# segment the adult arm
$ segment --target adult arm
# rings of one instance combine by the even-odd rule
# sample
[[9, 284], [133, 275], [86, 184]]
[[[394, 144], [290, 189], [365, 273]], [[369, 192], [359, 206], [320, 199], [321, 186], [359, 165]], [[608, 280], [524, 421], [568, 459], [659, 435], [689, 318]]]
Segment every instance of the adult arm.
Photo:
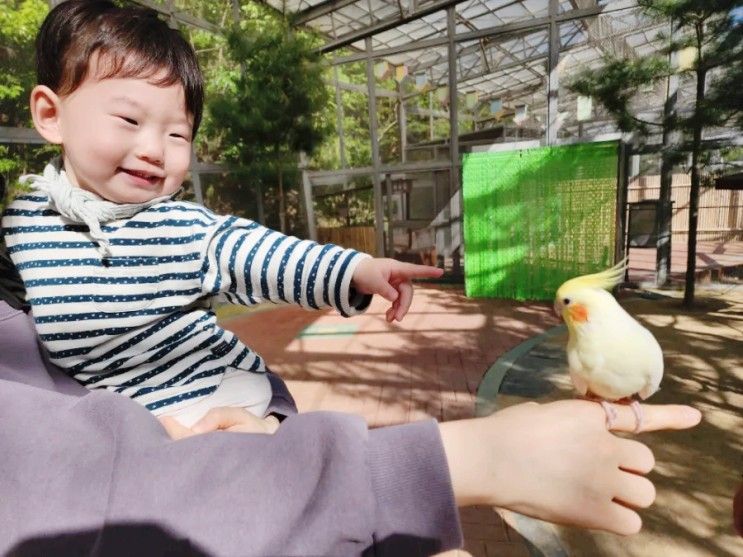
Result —
[[[636, 441], [617, 437], [605, 429], [605, 416], [599, 405], [585, 400], [565, 400], [541, 405], [534, 403], [517, 405], [485, 418], [447, 422], [439, 425], [457, 504], [462, 507], [476, 504], [503, 507], [549, 521], [624, 534], [636, 533], [641, 527], [641, 519], [636, 509], [649, 506], [655, 499], [655, 486], [644, 476], [653, 468], [654, 458], [650, 448]], [[644, 407], [647, 417], [641, 430], [683, 429], [695, 426], [702, 417], [698, 411], [687, 406], [672, 405], [648, 406]], [[198, 423], [191, 429], [173, 424], [165, 424], [173, 438], [183, 439], [222, 427], [239, 431], [241, 427], [240, 412], [235, 415], [215, 415]], [[627, 406], [620, 406], [614, 430], [634, 433], [636, 416]], [[243, 422], [247, 423], [248, 413], [243, 411]]]
[[18, 308], [24, 306], [25, 293], [25, 289], [22, 281], [16, 269], [7, 253], [7, 249], [0, 229], [0, 301], [4, 301], [13, 307]]
[[[513, 406], [485, 418], [441, 423], [440, 427], [458, 505], [488, 504], [502, 507], [548, 521], [627, 535], [638, 532], [643, 524], [636, 509], [650, 506], [656, 497], [654, 485], [646, 476], [654, 466], [654, 457], [650, 448], [636, 440], [619, 437], [606, 430], [604, 410], [595, 402], [574, 399], [542, 404], [530, 403]], [[641, 431], [691, 428], [700, 422], [701, 414], [697, 409], [681, 405], [642, 405], [646, 416]], [[615, 431], [633, 432], [636, 426], [635, 415], [627, 405], [615, 405], [618, 414]]]
[[115, 552], [125, 546], [130, 555], [177, 548], [192, 555], [364, 555], [426, 555], [461, 545], [461, 533], [439, 429], [433, 421], [368, 431], [361, 417], [320, 412], [288, 417], [274, 436], [217, 432], [174, 442], [150, 413], [130, 399], [104, 391], [89, 391], [55, 376], [57, 370], [44, 366], [27, 316], [0, 303], [0, 453], [0, 553], [71, 555]]

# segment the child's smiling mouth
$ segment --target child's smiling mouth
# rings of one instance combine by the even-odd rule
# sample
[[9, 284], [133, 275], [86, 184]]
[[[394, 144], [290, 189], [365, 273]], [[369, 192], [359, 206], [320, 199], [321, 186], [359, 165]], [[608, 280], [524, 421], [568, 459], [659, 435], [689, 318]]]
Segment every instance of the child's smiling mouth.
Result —
[[149, 172], [119, 167], [119, 171], [125, 174], [133, 184], [142, 187], [150, 187], [159, 185], [163, 179], [161, 176], [155, 175]]

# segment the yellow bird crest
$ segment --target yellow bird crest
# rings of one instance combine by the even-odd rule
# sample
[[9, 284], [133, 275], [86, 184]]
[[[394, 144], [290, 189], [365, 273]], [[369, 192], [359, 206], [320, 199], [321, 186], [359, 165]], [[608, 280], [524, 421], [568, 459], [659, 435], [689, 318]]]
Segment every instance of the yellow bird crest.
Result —
[[581, 288], [596, 288], [610, 291], [615, 286], [621, 283], [624, 278], [627, 266], [628, 259], [626, 257], [610, 269], [608, 269], [597, 273], [580, 276], [570, 279], [564, 283], [559, 290], [571, 290]]

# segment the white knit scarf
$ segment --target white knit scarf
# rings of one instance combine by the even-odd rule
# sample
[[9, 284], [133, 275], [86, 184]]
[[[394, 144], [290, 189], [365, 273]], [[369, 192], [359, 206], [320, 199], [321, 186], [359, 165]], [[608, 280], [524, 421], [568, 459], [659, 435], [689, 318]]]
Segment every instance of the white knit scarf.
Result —
[[97, 247], [102, 257], [111, 256], [110, 242], [102, 230], [101, 225], [111, 221], [130, 217], [146, 208], [171, 198], [173, 196], [162, 196], [143, 203], [121, 204], [108, 201], [93, 193], [71, 184], [61, 166], [61, 161], [57, 158], [47, 164], [42, 175], [26, 174], [19, 179], [23, 183], [30, 183], [32, 188], [46, 194], [49, 199], [49, 208], [72, 221], [78, 223], [83, 223], [88, 226], [90, 237], [97, 242]]

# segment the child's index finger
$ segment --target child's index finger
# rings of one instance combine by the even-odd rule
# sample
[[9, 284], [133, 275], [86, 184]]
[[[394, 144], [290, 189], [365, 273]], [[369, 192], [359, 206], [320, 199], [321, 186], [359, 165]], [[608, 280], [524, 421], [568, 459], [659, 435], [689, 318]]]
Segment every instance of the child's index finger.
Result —
[[399, 262], [397, 267], [395, 270], [409, 278], [435, 278], [439, 277], [443, 274], [444, 270], [440, 268], [432, 266], [409, 263]]

